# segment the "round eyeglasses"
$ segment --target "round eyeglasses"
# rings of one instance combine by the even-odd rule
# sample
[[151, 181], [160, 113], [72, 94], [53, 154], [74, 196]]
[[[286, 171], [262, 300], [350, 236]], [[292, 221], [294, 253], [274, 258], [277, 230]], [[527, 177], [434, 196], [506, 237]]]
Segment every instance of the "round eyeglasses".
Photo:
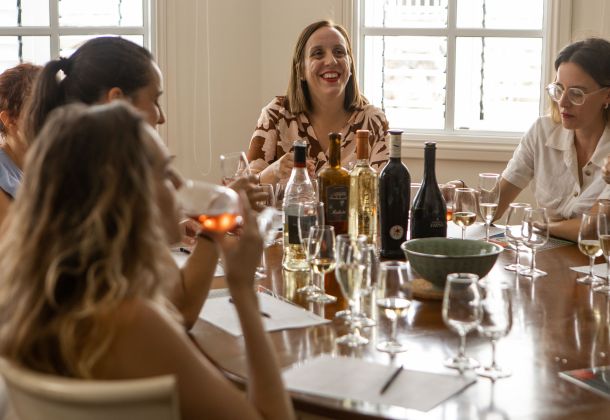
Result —
[[[584, 104], [587, 96], [598, 92], [608, 88], [608, 86], [606, 86], [591, 92], [585, 93], [581, 88], [572, 87], [567, 89], [567, 97], [570, 102], [574, 105], [579, 106]], [[547, 93], [552, 100], [559, 103], [563, 95], [565, 90], [562, 86], [555, 83], [550, 83], [546, 88]]]

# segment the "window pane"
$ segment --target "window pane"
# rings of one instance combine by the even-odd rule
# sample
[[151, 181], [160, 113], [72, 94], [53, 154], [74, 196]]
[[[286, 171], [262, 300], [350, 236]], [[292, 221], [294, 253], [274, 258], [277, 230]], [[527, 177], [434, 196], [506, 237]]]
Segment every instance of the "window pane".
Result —
[[432, 27], [443, 28], [447, 26], [447, 0], [364, 0], [365, 26], [370, 27], [424, 28], [428, 28]]
[[49, 26], [49, 0], [20, 0], [21, 7], [19, 9], [17, 0], [2, 0], [0, 3], [0, 26], [8, 27], [27, 26]]
[[0, 36], [0, 72], [1, 72], [22, 62], [29, 62], [37, 64], [43, 64], [50, 60], [50, 40], [48, 36], [25, 36], [21, 37], [15, 36]]
[[[526, 38], [522, 39], [472, 37], [474, 38], [458, 38], [456, 48], [456, 86], [455, 129], [502, 131], [525, 131], [539, 114], [542, 43], [541, 39]], [[510, 57], [506, 56], [510, 50]]]
[[143, 26], [143, 9], [142, 0], [61, 0], [59, 3], [59, 22], [60, 26]]
[[458, 0], [457, 19], [457, 27], [504, 29], [531, 29], [535, 30], [542, 29], [543, 21], [543, 0]]
[[[60, 57], [68, 57], [81, 45], [90, 39], [105, 35], [82, 35], [78, 36], [60, 36]], [[139, 35], [125, 35], [120, 37], [133, 42], [141, 46], [143, 46], [144, 41], [143, 36]]]
[[370, 36], [365, 38], [365, 48], [364, 89], [365, 95], [374, 105], [383, 107], [392, 127], [401, 128], [417, 128], [444, 129], [444, 112], [446, 76], [446, 56], [447, 42], [445, 37]]

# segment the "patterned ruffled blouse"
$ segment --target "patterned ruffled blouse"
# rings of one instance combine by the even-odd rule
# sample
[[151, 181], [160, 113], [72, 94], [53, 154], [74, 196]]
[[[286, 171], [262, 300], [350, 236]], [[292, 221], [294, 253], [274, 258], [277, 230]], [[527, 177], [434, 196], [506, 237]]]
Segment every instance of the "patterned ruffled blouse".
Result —
[[[328, 157], [319, 142], [310, 121], [305, 113], [294, 115], [283, 106], [286, 97], [278, 96], [263, 109], [250, 143], [247, 155], [251, 169], [255, 173], [260, 172], [292, 149], [293, 142], [298, 139], [306, 140], [309, 145], [308, 158], [314, 161], [317, 174], [327, 163]], [[353, 112], [346, 125], [341, 131], [343, 138], [341, 148], [341, 160], [342, 166], [349, 169], [356, 160], [356, 151], [355, 132], [360, 129], [367, 129], [371, 131], [369, 153], [369, 161], [371, 166], [379, 171], [388, 161], [389, 153], [385, 138], [388, 128], [388, 124], [384, 112], [370, 104]]]

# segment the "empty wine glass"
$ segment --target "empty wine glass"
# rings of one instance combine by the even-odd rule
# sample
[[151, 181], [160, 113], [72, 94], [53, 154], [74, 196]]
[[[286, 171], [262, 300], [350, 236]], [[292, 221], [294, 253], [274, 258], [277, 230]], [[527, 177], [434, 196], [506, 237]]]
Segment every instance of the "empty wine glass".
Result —
[[[362, 247], [364, 270], [362, 278], [362, 283], [360, 291], [360, 301], [358, 307], [358, 313], [353, 314], [354, 322], [358, 322], [361, 327], [371, 327], [376, 325], [376, 321], [368, 316], [365, 309], [365, 299], [371, 295], [378, 276], [380, 263], [376, 246], [365, 241], [362, 245]], [[363, 235], [366, 239], [366, 235]]]
[[454, 200], [456, 185], [449, 183], [445, 184], [439, 184], [439, 188], [443, 197], [445, 201], [447, 211], [446, 216], [446, 221], [452, 221], [453, 218]]
[[307, 300], [310, 301], [324, 304], [334, 302], [338, 299], [334, 296], [325, 293], [324, 276], [326, 273], [332, 271], [335, 267], [336, 258], [335, 253], [335, 240], [334, 227], [327, 225], [316, 225], [310, 227], [309, 237], [307, 243], [308, 251], [307, 249], [308, 260], [312, 270], [313, 284], [318, 287], [319, 292], [308, 295]]
[[512, 373], [507, 369], [501, 368], [496, 361], [496, 348], [497, 340], [507, 335], [512, 326], [512, 300], [511, 291], [506, 284], [498, 282], [487, 281], [478, 283], [482, 294], [481, 308], [482, 316], [481, 321], [477, 327], [479, 334], [490, 339], [492, 347], [492, 362], [490, 366], [481, 367], [475, 370], [477, 375], [490, 378], [493, 380], [510, 376]]
[[[344, 242], [337, 250], [337, 259], [335, 271], [336, 278], [340, 286], [342, 293], [347, 300], [352, 314], [358, 313], [357, 307], [359, 302], [360, 291], [364, 269], [364, 265], [362, 259], [362, 252], [361, 243], [355, 239]], [[346, 345], [350, 347], [357, 347], [368, 343], [368, 339], [360, 335], [358, 326], [355, 322], [349, 324], [350, 329], [349, 333], [335, 339], [336, 343]]]
[[593, 274], [593, 269], [595, 258], [603, 254], [598, 234], [597, 222], [598, 218], [596, 213], [587, 212], [582, 215], [578, 238], [578, 242], [579, 250], [584, 254], [589, 257], [589, 273], [585, 276], [577, 278], [577, 283], [593, 285], [602, 282], [603, 280]]
[[542, 208], [533, 209], [532, 207], [525, 210], [522, 226], [522, 230], [521, 234], [523, 239], [523, 244], [532, 250], [531, 261], [530, 268], [519, 272], [519, 274], [532, 278], [546, 276], [547, 273], [536, 268], [536, 250], [546, 244], [549, 238], [549, 221], [546, 213], [546, 209]]
[[239, 199], [238, 194], [232, 189], [201, 181], [185, 180], [176, 193], [177, 199], [185, 215], [198, 220], [204, 230], [223, 233], [230, 231], [239, 225], [243, 219], [240, 214]]
[[466, 227], [471, 225], [476, 221], [477, 205], [476, 190], [469, 188], [456, 188], [454, 196], [454, 208], [452, 218], [454, 223], [461, 227], [462, 231], [462, 239], [465, 239], [465, 235]]
[[390, 339], [376, 345], [377, 350], [392, 354], [407, 351], [407, 346], [397, 340], [396, 335], [397, 325], [398, 319], [406, 316], [411, 303], [411, 283], [408, 276], [408, 267], [406, 263], [395, 261], [382, 262], [380, 268], [379, 285], [376, 303], [381, 312], [391, 321]]
[[459, 351], [457, 356], [448, 359], [443, 363], [447, 367], [462, 370], [478, 367], [479, 363], [475, 359], [469, 358], [465, 355], [466, 335], [473, 330], [479, 325], [481, 319], [480, 296], [478, 282], [479, 278], [476, 274], [466, 273], [452, 273], [447, 276], [447, 281], [445, 286], [442, 310], [443, 321], [448, 327], [459, 335], [460, 339]]
[[525, 214], [525, 210], [531, 207], [529, 203], [510, 203], [508, 209], [507, 220], [505, 228], [505, 233], [506, 239], [510, 247], [514, 249], [516, 256], [515, 262], [504, 267], [506, 270], [519, 272], [529, 268], [521, 264], [520, 263], [520, 248], [523, 243], [523, 238], [521, 233], [523, 220]]
[[605, 284], [596, 286], [592, 289], [596, 292], [608, 294], [610, 295], [610, 217], [600, 209], [598, 216], [598, 225], [597, 225], [599, 241], [601, 246], [602, 252], [606, 260], [607, 275]]
[[[309, 263], [311, 256], [309, 252], [311, 248], [308, 246], [310, 229], [313, 226], [322, 224], [320, 218], [323, 217], [323, 203], [306, 202], [298, 204], [298, 216], [297, 220], [298, 226], [298, 233], [299, 239], [304, 251], [307, 262]], [[314, 278], [313, 270], [310, 270], [310, 277], [307, 285], [298, 289], [297, 288], [297, 293], [305, 294], [308, 296], [312, 296], [321, 292], [320, 288], [314, 283]]]
[[[354, 240], [362, 250], [367, 246], [368, 237], [365, 235], [360, 235], [353, 237], [348, 234], [340, 234], [336, 236], [336, 247], [337, 253], [347, 244]], [[360, 326], [358, 315], [359, 311], [359, 301], [356, 306], [358, 308], [356, 313], [352, 313], [350, 308], [336, 312], [334, 317], [337, 319], [341, 319], [350, 325]], [[364, 270], [366, 270], [366, 266], [365, 264]]]
[[499, 183], [500, 175], [495, 173], [480, 173], [479, 176], [478, 195], [479, 213], [485, 224], [486, 232], [485, 240], [489, 241], [490, 226], [494, 219], [496, 211], [498, 206], [500, 189], [499, 188]]
[[248, 160], [244, 152], [231, 152], [233, 153], [221, 154], [220, 157], [220, 165], [223, 185], [227, 185], [239, 177], [252, 175], [251, 174]]

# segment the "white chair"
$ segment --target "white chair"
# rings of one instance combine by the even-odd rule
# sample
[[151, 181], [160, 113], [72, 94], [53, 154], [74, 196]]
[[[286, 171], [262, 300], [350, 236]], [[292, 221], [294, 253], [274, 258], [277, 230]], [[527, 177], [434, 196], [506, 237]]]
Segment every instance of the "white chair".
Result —
[[130, 380], [90, 380], [74, 379], [38, 373], [18, 366], [0, 357], [0, 373], [4, 376], [12, 409], [20, 420], [103, 420], [180, 420], [175, 377], [170, 375], [150, 378]]

